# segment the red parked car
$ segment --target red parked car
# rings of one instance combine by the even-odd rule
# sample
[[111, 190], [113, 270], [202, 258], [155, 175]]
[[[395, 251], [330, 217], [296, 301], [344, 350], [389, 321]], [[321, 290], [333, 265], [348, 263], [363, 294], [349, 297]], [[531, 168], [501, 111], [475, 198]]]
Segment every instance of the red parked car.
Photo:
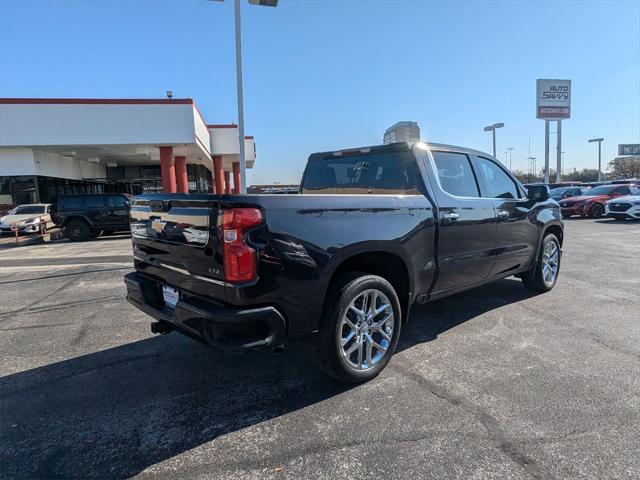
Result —
[[631, 194], [631, 189], [632, 185], [609, 184], [596, 187], [585, 192], [582, 196], [566, 198], [559, 202], [561, 209], [562, 217], [567, 218], [577, 214], [583, 217], [599, 218], [604, 215], [606, 202], [611, 199], [617, 197]]

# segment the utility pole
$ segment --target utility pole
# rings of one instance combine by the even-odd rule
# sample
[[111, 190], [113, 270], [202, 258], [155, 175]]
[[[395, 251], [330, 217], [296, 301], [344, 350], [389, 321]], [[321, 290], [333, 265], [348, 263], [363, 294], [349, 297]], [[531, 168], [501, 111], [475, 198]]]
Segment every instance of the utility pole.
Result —
[[512, 152], [514, 149], [513, 147], [509, 147], [507, 150], [509, 151], [509, 170], [512, 171]]

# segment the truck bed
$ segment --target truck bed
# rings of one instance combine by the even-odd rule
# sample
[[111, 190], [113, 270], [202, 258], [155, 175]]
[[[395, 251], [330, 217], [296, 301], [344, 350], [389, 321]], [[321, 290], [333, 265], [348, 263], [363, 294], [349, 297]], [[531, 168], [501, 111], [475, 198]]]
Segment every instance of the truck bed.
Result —
[[[434, 236], [433, 207], [424, 195], [329, 195], [325, 194], [273, 195], [144, 195], [135, 198], [131, 210], [131, 218], [135, 267], [139, 274], [165, 285], [172, 286], [232, 308], [251, 308], [272, 305], [280, 310], [285, 319], [296, 318], [296, 322], [287, 322], [287, 335], [292, 338], [301, 337], [317, 330], [324, 294], [338, 259], [362, 252], [376, 251], [398, 256], [411, 266], [417, 258], [433, 258]], [[234, 284], [225, 281], [220, 223], [223, 210], [238, 207], [253, 207], [262, 211], [263, 223], [247, 233], [247, 242], [256, 250], [258, 258], [257, 278], [253, 282]], [[433, 278], [433, 269], [425, 268], [414, 279], [422, 290]]]

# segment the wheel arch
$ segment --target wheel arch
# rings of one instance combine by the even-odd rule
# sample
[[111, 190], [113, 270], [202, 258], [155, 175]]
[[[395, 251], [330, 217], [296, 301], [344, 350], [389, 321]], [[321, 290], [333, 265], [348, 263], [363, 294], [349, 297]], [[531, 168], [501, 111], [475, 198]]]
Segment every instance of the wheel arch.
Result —
[[413, 281], [407, 263], [399, 253], [386, 250], [373, 250], [353, 254], [343, 258], [338, 262], [328, 278], [323, 313], [329, 299], [328, 293], [338, 278], [350, 272], [360, 272], [380, 276], [389, 282], [393, 287], [399, 299], [403, 321], [407, 321], [413, 297]]
[[564, 235], [564, 231], [562, 227], [560, 225], [556, 224], [551, 224], [544, 229], [541, 240], [549, 233], [553, 234], [557, 237], [561, 247], [562, 247], [563, 243]]

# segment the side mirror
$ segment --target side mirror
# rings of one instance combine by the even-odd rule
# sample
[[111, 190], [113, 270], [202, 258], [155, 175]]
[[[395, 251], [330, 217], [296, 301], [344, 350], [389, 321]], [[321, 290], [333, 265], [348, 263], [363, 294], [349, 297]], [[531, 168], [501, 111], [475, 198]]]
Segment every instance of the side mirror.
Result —
[[547, 201], [550, 197], [549, 192], [549, 188], [545, 185], [535, 185], [527, 187], [527, 199], [537, 202]]

